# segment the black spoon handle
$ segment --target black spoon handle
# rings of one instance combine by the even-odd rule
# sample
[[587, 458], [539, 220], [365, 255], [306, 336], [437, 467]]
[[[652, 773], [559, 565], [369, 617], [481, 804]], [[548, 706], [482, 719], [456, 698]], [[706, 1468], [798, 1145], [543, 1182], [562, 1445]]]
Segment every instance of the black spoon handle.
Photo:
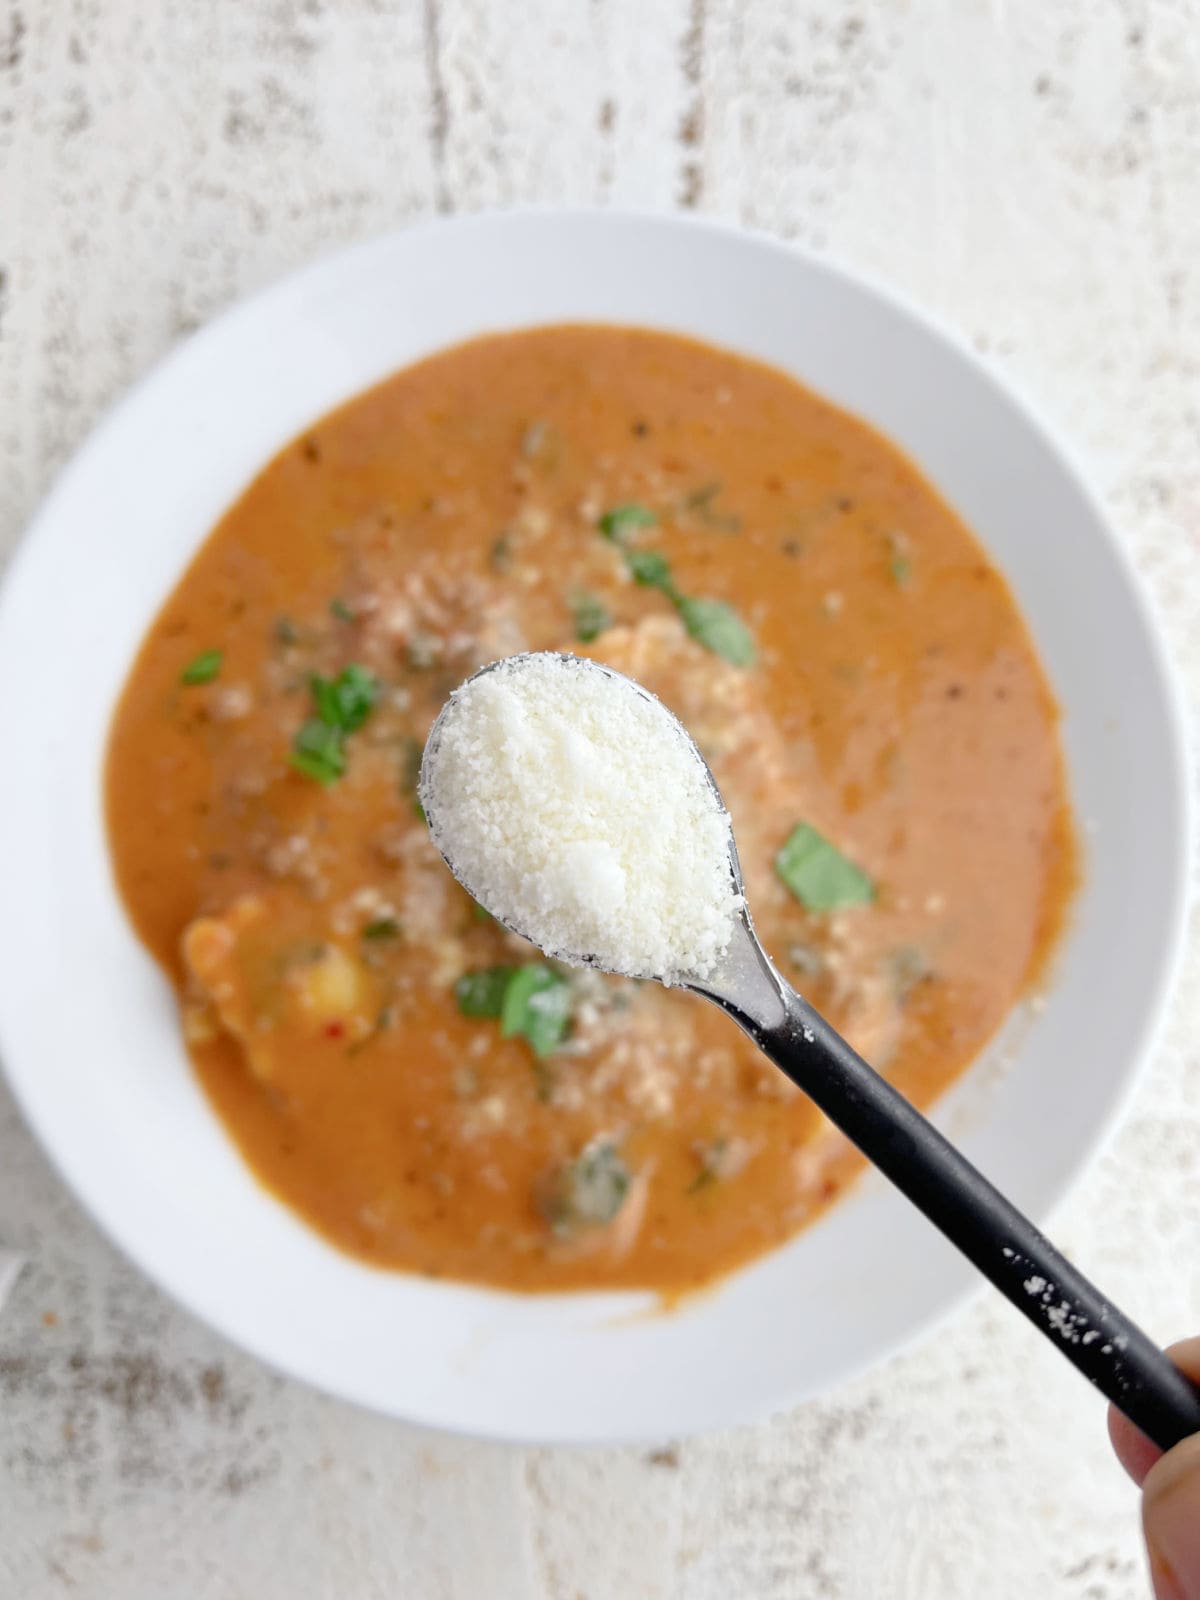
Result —
[[1165, 1450], [1200, 1430], [1200, 1392], [1137, 1325], [1122, 1313], [905, 1098], [873, 1070], [825, 1020], [775, 975], [785, 1007], [784, 1021], [764, 1027], [728, 999], [711, 994], [750, 1035], [760, 1048], [1007, 1298], [1025, 1316], [1154, 1443]]

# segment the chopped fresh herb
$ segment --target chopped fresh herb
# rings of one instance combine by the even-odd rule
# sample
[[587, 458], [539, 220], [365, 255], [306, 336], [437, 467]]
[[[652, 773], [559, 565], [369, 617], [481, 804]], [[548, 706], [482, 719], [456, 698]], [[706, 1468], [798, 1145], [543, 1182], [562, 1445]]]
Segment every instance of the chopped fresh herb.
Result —
[[362, 938], [369, 941], [381, 941], [388, 940], [398, 937], [401, 932], [400, 925], [396, 919], [391, 917], [384, 917], [367, 923], [362, 929]]
[[925, 954], [919, 947], [909, 945], [899, 947], [892, 952], [888, 962], [893, 987], [897, 1000], [903, 1004], [918, 986], [932, 978], [932, 970]]
[[180, 675], [180, 682], [188, 686], [200, 686], [211, 682], [219, 675], [224, 653], [218, 649], [210, 649], [196, 656], [186, 665]]
[[346, 733], [355, 731], [362, 726], [374, 705], [379, 691], [378, 681], [361, 666], [351, 663], [333, 679], [326, 679], [314, 674], [309, 681], [319, 718], [331, 727]]
[[328, 786], [344, 774], [346, 767], [344, 736], [359, 728], [369, 715], [378, 694], [378, 682], [360, 666], [352, 663], [332, 680], [314, 674], [309, 681], [317, 715], [303, 723], [294, 738], [289, 760], [294, 769]]
[[906, 587], [912, 580], [913, 568], [910, 543], [906, 535], [901, 532], [893, 530], [888, 532], [885, 536], [889, 556], [888, 569], [893, 582], [899, 587]]
[[539, 1057], [547, 1055], [561, 1043], [569, 1026], [571, 997], [567, 980], [555, 969], [543, 963], [529, 963], [515, 970], [505, 990], [501, 1015], [501, 1032], [503, 1037], [523, 1036]]
[[495, 920], [487, 909], [476, 901], [472, 901], [472, 916], [475, 921], [479, 923], [489, 923]]
[[356, 618], [355, 613], [346, 601], [340, 597], [336, 597], [330, 602], [329, 609], [331, 614], [338, 620], [349, 623], [354, 622]]
[[736, 515], [718, 510], [713, 504], [722, 491], [723, 486], [718, 480], [703, 485], [684, 496], [682, 504], [684, 510], [693, 514], [705, 526], [715, 531], [735, 533], [741, 530], [741, 519]]
[[510, 966], [495, 966], [467, 971], [455, 983], [455, 997], [460, 1013], [466, 1017], [499, 1019], [501, 1014], [507, 989], [516, 969]]
[[607, 608], [599, 598], [589, 593], [580, 592], [573, 597], [571, 603], [574, 620], [576, 637], [580, 642], [589, 643], [611, 626], [612, 618]]
[[319, 719], [331, 728], [340, 728], [340, 716], [337, 698], [334, 690], [333, 681], [314, 674], [310, 677], [309, 684]]
[[636, 529], [655, 525], [658, 520], [656, 513], [640, 503], [630, 502], [615, 507], [604, 513], [598, 520], [598, 528], [605, 537], [616, 543], [621, 543]]
[[344, 774], [346, 763], [342, 731], [318, 717], [305, 720], [294, 738], [288, 761], [294, 769], [325, 785], [329, 785]]
[[683, 501], [684, 508], [688, 510], [700, 510], [710, 506], [715, 498], [721, 493], [722, 485], [719, 481], [712, 481], [702, 485], [685, 495]]
[[542, 1196], [541, 1209], [552, 1229], [561, 1236], [570, 1236], [578, 1231], [607, 1224], [617, 1216], [628, 1195], [631, 1182], [630, 1174], [615, 1145], [610, 1140], [600, 1139], [587, 1146], [574, 1161], [567, 1163], [553, 1175]]
[[749, 666], [757, 659], [753, 637], [734, 609], [724, 601], [701, 598], [680, 597], [676, 601], [680, 616], [689, 635], [702, 645], [736, 666]]
[[373, 708], [378, 696], [379, 684], [373, 676], [359, 665], [351, 663], [334, 680], [344, 731], [351, 732], [361, 726]]
[[274, 637], [277, 643], [286, 646], [293, 646], [299, 642], [300, 635], [295, 623], [290, 617], [283, 615], [276, 619], [274, 626]]
[[467, 1017], [499, 1019], [503, 1038], [524, 1037], [539, 1058], [547, 1055], [563, 1041], [569, 1025], [571, 999], [568, 981], [554, 968], [544, 963], [530, 963], [520, 966], [496, 966], [471, 970], [460, 977], [454, 988], [459, 1011]]
[[495, 537], [489, 550], [489, 565], [494, 572], [501, 574], [511, 571], [513, 563], [513, 543], [511, 534], [506, 530]]
[[626, 541], [630, 532], [637, 528], [657, 524], [658, 517], [652, 510], [637, 503], [629, 503], [606, 512], [599, 520], [598, 526], [603, 534], [621, 547], [628, 570], [639, 585], [657, 588], [675, 605], [689, 635], [702, 645], [735, 665], [748, 666], [757, 658], [752, 635], [731, 606], [725, 601], [683, 596], [676, 587], [667, 558], [659, 551], [630, 548]]
[[687, 1189], [687, 1194], [694, 1194], [708, 1187], [717, 1181], [721, 1176], [729, 1144], [728, 1139], [722, 1136], [717, 1138], [699, 1152], [699, 1169]]
[[874, 885], [867, 875], [810, 825], [802, 822], [796, 826], [775, 858], [776, 872], [782, 881], [808, 911], [823, 912], [872, 901], [875, 895]]
[[625, 562], [636, 583], [640, 585], [658, 589], [675, 599], [676, 594], [669, 564], [665, 556], [654, 550], [625, 549], [624, 554]]

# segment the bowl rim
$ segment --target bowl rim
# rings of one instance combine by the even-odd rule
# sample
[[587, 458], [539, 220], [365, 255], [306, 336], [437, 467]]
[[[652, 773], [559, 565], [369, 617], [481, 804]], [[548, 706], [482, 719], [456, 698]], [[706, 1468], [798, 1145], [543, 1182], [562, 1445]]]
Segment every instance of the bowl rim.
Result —
[[[72, 477], [104, 449], [149, 391], [195, 351], [228, 338], [277, 296], [318, 283], [329, 271], [369, 261], [409, 235], [522, 227], [530, 219], [721, 236], [799, 263], [813, 275], [850, 285], [953, 354], [1047, 446], [1076, 496], [1088, 511], [1121, 579], [1124, 592], [1142, 624], [1169, 737], [1175, 856], [1180, 866], [1160, 933], [1163, 953], [1127, 1063], [1090, 1135], [1054, 1181], [1034, 1220], [1052, 1213], [1108, 1146], [1125, 1118], [1166, 1026], [1170, 999], [1184, 957], [1193, 844], [1188, 728], [1183, 693], [1151, 596], [1068, 440], [1014, 380], [985, 363], [960, 334], [898, 289], [863, 271], [766, 232], [717, 218], [646, 209], [531, 205], [423, 218], [345, 246], [334, 247], [238, 299], [162, 354], [100, 417], [59, 470], [7, 562], [0, 583], [0, 643], [43, 530], [51, 525]], [[352, 1383], [337, 1385], [229, 1325], [223, 1316], [176, 1279], [168, 1282], [140, 1248], [111, 1227], [93, 1187], [61, 1164], [52, 1133], [9, 1049], [10, 979], [0, 969], [0, 1068], [26, 1124], [61, 1179], [105, 1237], [167, 1297], [267, 1366], [368, 1411], [398, 1417], [422, 1429], [527, 1444], [655, 1441], [663, 1430], [621, 1432], [588, 1438], [570, 1430], [558, 1436], [449, 1423], [434, 1416], [387, 1408], [356, 1391]], [[916, 1343], [985, 1288], [982, 1279], [966, 1283], [911, 1319], [906, 1335], [843, 1367], [838, 1383], [847, 1382]], [[672, 1436], [681, 1437], [768, 1415], [795, 1404], [811, 1392], [799, 1386], [750, 1412], [744, 1405], [676, 1427]]]

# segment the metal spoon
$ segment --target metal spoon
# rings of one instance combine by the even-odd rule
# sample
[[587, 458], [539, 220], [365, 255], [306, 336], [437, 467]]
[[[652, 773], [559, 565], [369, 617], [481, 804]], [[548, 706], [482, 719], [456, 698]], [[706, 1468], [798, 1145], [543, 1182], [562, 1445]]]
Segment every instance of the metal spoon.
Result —
[[[860, 1150], [1091, 1383], [1163, 1451], [1200, 1430], [1200, 1392], [1136, 1324], [1115, 1306], [901, 1094], [880, 1076], [780, 974], [759, 942], [744, 898], [731, 943], [716, 972], [704, 978], [683, 979], [680, 985], [719, 1005]], [[445, 707], [431, 730], [422, 765], [420, 792], [435, 844], [438, 840], [435, 787], [430, 780], [445, 727]], [[724, 813], [715, 779], [683, 725], [640, 685], [600, 663], [564, 655], [573, 669], [598, 672], [629, 685], [660, 707], [684, 734]], [[742, 894], [742, 876], [731, 826], [728, 863], [738, 894]], [[549, 952], [578, 965], [600, 965], [589, 953]], [[442, 852], [451, 871], [478, 900], [477, 888], [463, 877], [457, 863]], [[497, 917], [510, 930], [538, 945], [532, 934]], [[509, 663], [498, 661], [481, 670], [488, 673]]]

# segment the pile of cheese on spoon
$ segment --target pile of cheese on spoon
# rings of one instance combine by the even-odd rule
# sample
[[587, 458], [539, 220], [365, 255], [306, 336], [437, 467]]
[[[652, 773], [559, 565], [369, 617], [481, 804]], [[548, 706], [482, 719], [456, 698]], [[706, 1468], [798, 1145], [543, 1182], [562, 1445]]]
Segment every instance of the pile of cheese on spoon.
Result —
[[454, 692], [430, 734], [422, 769], [419, 793], [435, 843], [468, 891], [498, 919], [562, 961], [670, 983], [710, 976], [729, 947], [742, 900], [733, 876], [730, 821], [701, 757], [683, 727], [657, 699], [623, 676], [588, 660], [548, 652], [510, 658], [480, 672]]

